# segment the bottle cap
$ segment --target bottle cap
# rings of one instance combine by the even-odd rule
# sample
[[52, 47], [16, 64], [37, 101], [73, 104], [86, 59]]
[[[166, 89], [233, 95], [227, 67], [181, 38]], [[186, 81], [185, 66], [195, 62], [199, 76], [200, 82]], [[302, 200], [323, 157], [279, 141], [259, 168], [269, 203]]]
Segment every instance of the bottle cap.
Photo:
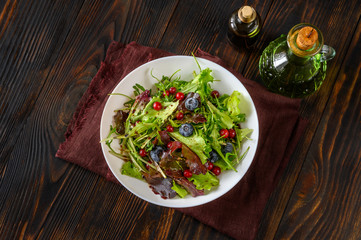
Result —
[[252, 7], [248, 6], [242, 6], [238, 11], [238, 16], [241, 21], [245, 23], [253, 22], [256, 17], [256, 12]]
[[304, 27], [298, 32], [298, 35], [296, 41], [298, 48], [300, 48], [302, 50], [307, 50], [313, 47], [316, 42], [318, 39], [318, 35], [317, 31], [313, 28], [308, 26]]

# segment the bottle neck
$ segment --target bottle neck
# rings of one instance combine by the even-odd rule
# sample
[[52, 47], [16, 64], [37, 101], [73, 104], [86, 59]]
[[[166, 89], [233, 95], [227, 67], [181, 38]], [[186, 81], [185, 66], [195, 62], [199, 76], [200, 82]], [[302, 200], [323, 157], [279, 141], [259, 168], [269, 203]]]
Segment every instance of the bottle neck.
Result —
[[292, 28], [289, 32], [287, 36], [287, 44], [290, 50], [288, 54], [290, 58], [291, 58], [298, 62], [302, 62], [306, 61], [318, 53], [321, 49], [323, 45], [323, 38], [322, 34], [317, 27], [307, 24], [298, 24]]

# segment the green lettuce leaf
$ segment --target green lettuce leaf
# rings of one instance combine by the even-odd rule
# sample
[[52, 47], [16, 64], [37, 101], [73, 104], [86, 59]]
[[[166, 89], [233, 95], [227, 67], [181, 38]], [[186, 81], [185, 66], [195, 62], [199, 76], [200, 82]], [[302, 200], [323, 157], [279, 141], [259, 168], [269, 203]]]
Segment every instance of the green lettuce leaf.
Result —
[[183, 143], [190, 148], [193, 152], [197, 154], [203, 164], [206, 163], [207, 159], [208, 159], [205, 153], [207, 149], [207, 146], [205, 140], [200, 136], [196, 134], [193, 134], [193, 135], [189, 137], [185, 137], [183, 136], [178, 132], [169, 132], [168, 134], [172, 137], [179, 141]]
[[241, 100], [240, 99], [241, 94], [237, 91], [233, 91], [233, 93], [228, 97], [230, 98], [225, 99], [225, 104], [227, 107], [228, 111], [230, 114], [230, 116], [236, 116], [241, 113], [240, 108], [239, 110], [239, 105]]
[[245, 120], [245, 114], [241, 112], [240, 105], [242, 97], [243, 98], [240, 92], [236, 91], [233, 91], [233, 92], [229, 97], [224, 100], [224, 103], [227, 108], [228, 112], [229, 112], [230, 116], [234, 122], [244, 122]]
[[151, 123], [155, 121], [159, 124], [163, 124], [166, 119], [177, 109], [179, 102], [180, 101], [172, 102], [162, 102], [162, 109], [158, 111], [153, 109], [153, 103], [160, 100], [159, 98], [155, 97], [150, 101], [144, 109], [141, 114], [138, 115], [133, 117], [132, 120], [134, 122], [140, 120], [143, 122], [147, 123]]
[[140, 179], [144, 179], [142, 177], [142, 175], [138, 169], [138, 168], [135, 167], [132, 162], [129, 161], [124, 163], [121, 169], [121, 174], [133, 177]]
[[179, 185], [173, 180], [173, 186], [170, 188], [173, 190], [182, 198], [184, 198], [187, 194], [188, 196], [188, 193], [184, 188]]
[[198, 174], [200, 175], [193, 174], [192, 177], [188, 178], [191, 182], [192, 181], [198, 190], [210, 190], [212, 187], [220, 185], [219, 184], [219, 179], [214, 175], [209, 172], [205, 173], [207, 174]]
[[207, 68], [203, 70], [192, 80], [192, 81], [182, 87], [181, 90], [184, 94], [186, 94], [190, 92], [196, 92], [196, 91], [201, 95], [202, 99], [204, 99], [203, 97], [210, 93], [212, 90], [209, 85], [208, 83], [213, 82], [213, 76], [211, 76], [211, 72], [213, 71], [208, 68]]

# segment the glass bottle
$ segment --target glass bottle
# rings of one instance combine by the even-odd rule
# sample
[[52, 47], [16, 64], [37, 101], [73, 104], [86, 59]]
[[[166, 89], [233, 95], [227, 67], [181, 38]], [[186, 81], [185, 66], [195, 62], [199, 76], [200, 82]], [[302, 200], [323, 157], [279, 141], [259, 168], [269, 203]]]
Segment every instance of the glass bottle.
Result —
[[320, 30], [311, 24], [302, 23], [293, 27], [289, 32], [287, 36], [283, 35], [273, 41], [266, 47], [261, 56], [259, 63], [259, 68], [261, 77], [265, 85], [270, 91], [294, 98], [299, 98], [307, 96], [317, 91], [323, 82], [326, 75], [327, 61], [333, 58], [336, 53], [334, 49], [324, 44], [323, 36]]
[[253, 45], [256, 41], [259, 33], [261, 29], [261, 19], [259, 15], [252, 7], [248, 6], [244, 6], [234, 11], [231, 15], [228, 22], [228, 32], [227, 36], [231, 43], [237, 47], [242, 48], [248, 48]]

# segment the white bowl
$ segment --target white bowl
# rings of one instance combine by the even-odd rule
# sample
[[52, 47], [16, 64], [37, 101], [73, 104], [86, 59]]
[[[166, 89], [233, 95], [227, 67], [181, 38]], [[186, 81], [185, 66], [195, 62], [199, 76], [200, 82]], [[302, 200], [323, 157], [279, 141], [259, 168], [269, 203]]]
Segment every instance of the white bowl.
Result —
[[[252, 163], [257, 148], [259, 133], [259, 127], [257, 113], [251, 97], [244, 86], [236, 77], [223, 67], [211, 61], [201, 58], [196, 58], [202, 69], [210, 68], [215, 80], [221, 80], [212, 83], [212, 88], [217, 90], [222, 94], [226, 93], [230, 94], [235, 90], [239, 91], [243, 96], [248, 105], [242, 107], [241, 111], [246, 113], [246, 122], [241, 124], [243, 128], [249, 128], [254, 130], [250, 136], [251, 140], [245, 141], [241, 151], [243, 152], [249, 147], [251, 147], [241, 163], [236, 166], [237, 172], [230, 170], [222, 172], [219, 176], [219, 186], [202, 196], [193, 197], [189, 195], [184, 198], [163, 199], [158, 195], [154, 194], [145, 181], [140, 180], [121, 174], [120, 170], [124, 162], [120, 159], [110, 154], [108, 148], [104, 142], [101, 143], [102, 150], [106, 161], [113, 174], [124, 187], [134, 194], [142, 199], [154, 204], [167, 207], [180, 208], [191, 207], [207, 203], [220, 197], [234, 187], [243, 177]], [[172, 56], [157, 59], [142, 65], [131, 72], [114, 88], [113, 93], [121, 93], [132, 96], [133, 94], [133, 85], [138, 83], [148, 89], [152, 88], [156, 82], [151, 73], [159, 79], [163, 76], [171, 76], [175, 71], [180, 70], [177, 74], [183, 80], [189, 81], [193, 79], [192, 71], [200, 72], [194, 58], [190, 56]], [[100, 139], [106, 138], [109, 132], [109, 128], [112, 123], [115, 109], [120, 109], [127, 100], [127, 97], [111, 95], [108, 99], [103, 111], [100, 129]], [[117, 149], [117, 142], [113, 140], [114, 149]]]

